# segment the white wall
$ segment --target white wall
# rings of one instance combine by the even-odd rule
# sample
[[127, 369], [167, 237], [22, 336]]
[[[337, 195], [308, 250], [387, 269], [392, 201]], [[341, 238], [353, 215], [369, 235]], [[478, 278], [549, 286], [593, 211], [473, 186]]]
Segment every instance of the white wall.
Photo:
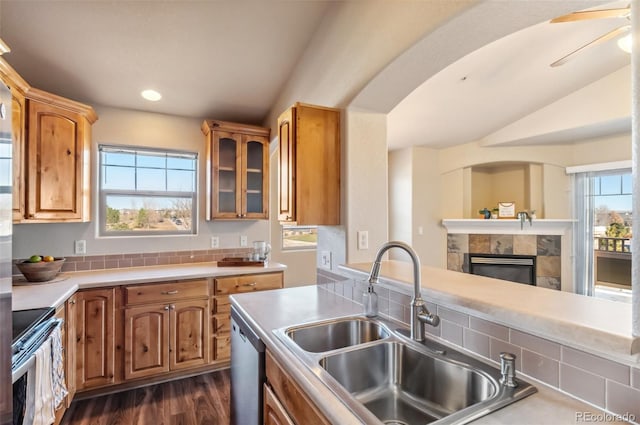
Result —
[[[412, 190], [414, 183], [412, 172], [412, 148], [406, 148], [389, 152], [388, 158], [389, 176], [388, 186], [389, 200], [389, 238], [393, 240], [400, 240], [412, 245], [412, 233], [413, 225], [412, 221], [413, 213], [413, 192]], [[389, 258], [395, 258], [392, 252]]]
[[[102, 107], [95, 107], [99, 119], [93, 126], [93, 140], [91, 158], [92, 215], [90, 223], [46, 224], [18, 224], [13, 226], [13, 258], [22, 258], [38, 252], [49, 252], [56, 256], [73, 256], [74, 240], [85, 239], [87, 248], [87, 255], [97, 255], [117, 253], [155, 252], [185, 250], [198, 250], [210, 248], [210, 236], [219, 235], [221, 248], [239, 247], [239, 235], [247, 235], [249, 241], [269, 239], [269, 226], [266, 220], [254, 220], [246, 222], [218, 221], [208, 222], [204, 220], [205, 204], [205, 151], [204, 136], [200, 131], [201, 120], [151, 113]], [[180, 149], [199, 153], [198, 174], [198, 185], [200, 193], [198, 200], [198, 235], [130, 237], [106, 238], [97, 236], [97, 223], [98, 153], [97, 146], [101, 143]]]
[[[351, 109], [347, 109], [344, 114], [343, 129], [346, 136], [346, 162], [347, 166], [345, 180], [342, 187], [346, 192], [345, 212], [343, 214], [346, 231], [346, 261], [350, 263], [372, 261], [378, 248], [388, 240], [388, 190], [387, 169], [388, 159], [386, 146], [386, 115]], [[357, 231], [367, 231], [369, 235], [369, 249], [357, 249]]]
[[441, 200], [443, 192], [449, 191], [448, 187], [443, 186], [438, 164], [439, 159], [438, 150], [422, 147], [414, 147], [413, 152], [413, 159], [412, 164], [414, 184], [412, 189], [413, 197], [413, 211], [412, 224], [413, 246], [419, 254], [422, 265], [446, 268], [446, 234], [440, 224], [442, 217], [442, 211]]

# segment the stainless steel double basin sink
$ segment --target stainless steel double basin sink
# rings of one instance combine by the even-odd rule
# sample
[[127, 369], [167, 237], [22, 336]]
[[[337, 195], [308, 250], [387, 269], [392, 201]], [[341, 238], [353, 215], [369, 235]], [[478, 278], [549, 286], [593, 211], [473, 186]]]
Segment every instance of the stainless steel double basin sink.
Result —
[[408, 338], [408, 330], [393, 322], [380, 318], [367, 318], [363, 316], [352, 316], [304, 324], [275, 330], [276, 336], [365, 424], [460, 424], [469, 422], [534, 393], [536, 388], [516, 377], [517, 388], [500, 385], [500, 370], [432, 340], [417, 342]]

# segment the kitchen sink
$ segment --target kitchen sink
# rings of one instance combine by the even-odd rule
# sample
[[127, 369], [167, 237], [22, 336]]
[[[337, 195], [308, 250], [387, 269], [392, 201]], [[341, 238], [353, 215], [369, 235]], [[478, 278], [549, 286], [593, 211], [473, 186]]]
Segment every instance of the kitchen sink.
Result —
[[323, 357], [320, 361], [321, 367], [325, 370], [352, 395], [384, 423], [430, 423], [470, 406], [488, 399], [498, 393], [498, 384], [485, 374], [464, 365], [439, 359], [411, 348], [408, 345], [396, 342], [389, 342]]
[[329, 351], [387, 338], [390, 333], [380, 324], [364, 318], [357, 317], [355, 318], [336, 319], [334, 320], [293, 327], [286, 330], [285, 334], [301, 348], [306, 351], [316, 353]]
[[499, 369], [449, 346], [429, 338], [422, 342], [411, 340], [406, 325], [378, 317], [351, 316], [297, 325], [275, 330], [275, 334], [294, 355], [363, 423], [392, 425], [409, 424], [462, 424], [467, 423], [536, 392], [535, 387], [520, 378], [515, 378], [516, 387], [500, 384], [501, 374]]

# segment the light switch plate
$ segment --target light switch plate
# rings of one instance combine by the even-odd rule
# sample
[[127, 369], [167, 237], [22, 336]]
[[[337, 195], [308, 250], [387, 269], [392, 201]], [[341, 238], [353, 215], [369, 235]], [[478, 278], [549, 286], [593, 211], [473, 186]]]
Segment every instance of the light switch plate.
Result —
[[86, 254], [86, 240], [76, 240], [74, 243], [74, 254], [77, 255], [82, 255]]
[[245, 235], [241, 235], [240, 238], [240, 246], [242, 247], [246, 247], [248, 242], [247, 241], [247, 236]]
[[329, 251], [321, 251], [320, 260], [320, 266], [323, 268], [327, 269], [331, 269], [332, 268], [331, 261], [331, 252]]
[[217, 236], [212, 236], [211, 239], [211, 248], [215, 249], [218, 248], [219, 248], [219, 237]]
[[369, 248], [368, 239], [368, 231], [358, 231], [357, 234], [357, 246], [358, 250], [365, 250]]

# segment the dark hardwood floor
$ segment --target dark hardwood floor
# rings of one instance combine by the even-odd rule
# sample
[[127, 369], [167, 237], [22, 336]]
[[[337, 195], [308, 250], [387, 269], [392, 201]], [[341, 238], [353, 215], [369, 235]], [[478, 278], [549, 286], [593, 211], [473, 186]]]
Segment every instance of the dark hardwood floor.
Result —
[[62, 425], [229, 425], [230, 369], [212, 373], [99, 397], [73, 402], [70, 409], [63, 418]]

